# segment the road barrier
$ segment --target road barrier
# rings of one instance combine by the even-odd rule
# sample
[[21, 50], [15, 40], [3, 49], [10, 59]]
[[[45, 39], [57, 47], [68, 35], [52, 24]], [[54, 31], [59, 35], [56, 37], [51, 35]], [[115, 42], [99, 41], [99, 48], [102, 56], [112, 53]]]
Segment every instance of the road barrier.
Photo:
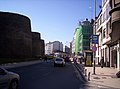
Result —
[[88, 74], [88, 81], [90, 81], [90, 71]]
[[87, 77], [87, 69], [84, 69], [85, 72], [84, 73], [85, 77]]

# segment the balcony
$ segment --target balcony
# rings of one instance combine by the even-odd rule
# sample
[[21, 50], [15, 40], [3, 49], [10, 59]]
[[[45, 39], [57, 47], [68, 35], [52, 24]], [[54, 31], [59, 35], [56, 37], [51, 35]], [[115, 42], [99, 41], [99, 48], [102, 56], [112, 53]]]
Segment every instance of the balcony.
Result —
[[[119, 32], [120, 24], [120, 1], [119, 0], [115, 0], [115, 1], [113, 4], [111, 1], [111, 6], [112, 8], [110, 12], [111, 17], [111, 21], [112, 33], [110, 34], [112, 42], [113, 44], [113, 42], [117, 42], [120, 38], [120, 30]], [[112, 1], [114, 0], [110, 0]]]

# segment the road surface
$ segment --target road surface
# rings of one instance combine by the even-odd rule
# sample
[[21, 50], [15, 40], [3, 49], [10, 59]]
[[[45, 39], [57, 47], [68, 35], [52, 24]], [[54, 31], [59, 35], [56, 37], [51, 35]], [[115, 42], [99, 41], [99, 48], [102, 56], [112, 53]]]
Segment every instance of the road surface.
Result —
[[28, 66], [20, 67], [9, 69], [8, 70], [18, 73], [20, 76], [20, 84], [19, 89], [80, 89], [81, 86], [82, 88], [83, 83], [78, 76], [79, 75], [72, 63], [67, 63], [65, 67], [55, 67], [53, 66], [53, 62], [43, 62], [41, 63]]

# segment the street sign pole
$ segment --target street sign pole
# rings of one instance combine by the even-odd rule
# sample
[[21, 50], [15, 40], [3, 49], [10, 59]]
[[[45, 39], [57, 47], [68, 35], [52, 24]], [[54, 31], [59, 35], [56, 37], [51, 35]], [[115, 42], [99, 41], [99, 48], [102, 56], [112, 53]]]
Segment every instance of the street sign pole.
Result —
[[95, 57], [95, 53], [93, 51], [93, 57], [94, 55], [93, 62], [93, 74], [95, 75], [96, 74], [95, 71], [95, 59], [96, 61]]
[[96, 44], [94, 44], [93, 48], [92, 46], [93, 56], [93, 74], [95, 74], [95, 62], [96, 60], [95, 55], [96, 49], [97, 51]]
[[[95, 57], [95, 53], [97, 49], [96, 44], [98, 44], [98, 39], [99, 39], [97, 34], [96, 36], [96, 31], [93, 36], [92, 34], [92, 40], [93, 48], [92, 46], [93, 56], [93, 74], [95, 74], [95, 64], [96, 58]], [[96, 29], [96, 26], [95, 27]]]

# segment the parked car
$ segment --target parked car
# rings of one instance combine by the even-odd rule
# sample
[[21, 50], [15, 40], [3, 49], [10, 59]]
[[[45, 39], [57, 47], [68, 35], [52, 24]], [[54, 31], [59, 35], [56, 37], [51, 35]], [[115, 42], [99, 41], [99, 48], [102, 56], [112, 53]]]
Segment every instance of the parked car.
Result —
[[62, 58], [55, 58], [54, 61], [54, 66], [61, 65], [61, 66], [65, 66], [65, 60]]
[[0, 89], [18, 89], [18, 88], [20, 77], [18, 74], [11, 72], [10, 72], [3, 68], [0, 68]]

